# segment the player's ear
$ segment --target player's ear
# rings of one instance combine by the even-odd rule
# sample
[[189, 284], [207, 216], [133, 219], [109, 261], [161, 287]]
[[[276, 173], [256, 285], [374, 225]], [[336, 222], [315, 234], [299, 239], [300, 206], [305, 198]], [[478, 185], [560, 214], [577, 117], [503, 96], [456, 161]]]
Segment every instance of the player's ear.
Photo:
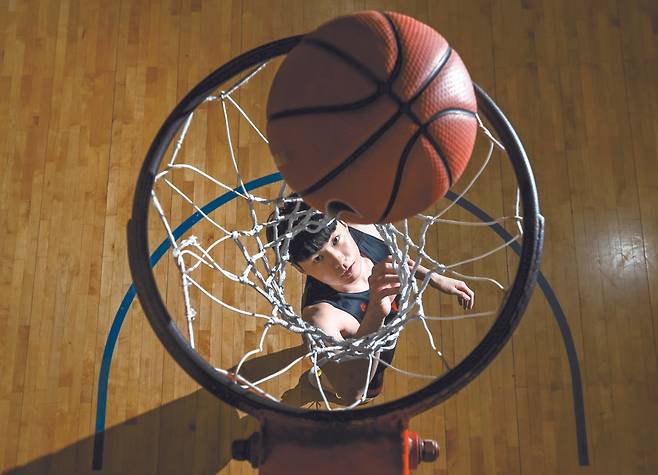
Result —
[[305, 274], [305, 273], [301, 266], [298, 264], [294, 262], [290, 262], [291, 265], [298, 271], [303, 274]]
[[348, 227], [348, 226], [347, 222], [344, 221], [340, 219], [336, 218], [336, 222], [342, 225], [346, 228]]

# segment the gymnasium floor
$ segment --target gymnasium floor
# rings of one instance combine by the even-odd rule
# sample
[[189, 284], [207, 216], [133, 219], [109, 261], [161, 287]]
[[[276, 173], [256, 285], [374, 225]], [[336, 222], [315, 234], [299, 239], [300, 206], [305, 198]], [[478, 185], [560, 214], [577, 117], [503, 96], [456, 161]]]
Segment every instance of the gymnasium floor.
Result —
[[[137, 173], [147, 148], [166, 115], [191, 87], [222, 63], [244, 51], [277, 38], [302, 33], [339, 14], [365, 9], [395, 10], [416, 17], [440, 31], [458, 51], [474, 77], [500, 104], [522, 137], [535, 172], [547, 226], [541, 284], [510, 344], [487, 370], [457, 396], [411, 421], [411, 428], [441, 442], [442, 458], [415, 473], [460, 474], [658, 474], [658, 9], [652, 1], [521, 0], [517, 1], [241, 1], [205, 0], [136, 1], [0, 0], [0, 317], [0, 469], [10, 474], [45, 473], [255, 473], [247, 464], [229, 460], [230, 441], [258, 429], [255, 420], [218, 401], [193, 382], [164, 351], [131, 295], [125, 232]], [[222, 360], [228, 366], [247, 343], [230, 339], [222, 342]], [[299, 343], [294, 337], [280, 335], [278, 358]], [[245, 155], [261, 153], [244, 139], [239, 152]], [[389, 378], [390, 391], [408, 389], [396, 378]], [[252, 171], [259, 176], [273, 171], [270, 162]], [[415, 359], [410, 350], [400, 358]]]

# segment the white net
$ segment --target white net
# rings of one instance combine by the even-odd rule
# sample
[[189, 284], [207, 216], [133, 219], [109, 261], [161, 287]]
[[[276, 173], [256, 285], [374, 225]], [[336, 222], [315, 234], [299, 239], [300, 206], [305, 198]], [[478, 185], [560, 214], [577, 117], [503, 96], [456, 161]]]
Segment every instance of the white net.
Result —
[[[328, 409], [351, 409], [366, 401], [370, 371], [363, 374], [365, 390], [356, 401], [334, 401], [319, 368], [330, 362], [339, 363], [358, 358], [367, 360], [370, 367], [377, 362], [398, 375], [426, 382], [435, 379], [459, 359], [456, 351], [447, 358], [434, 323], [470, 319], [493, 319], [505, 294], [506, 270], [496, 276], [468, 272], [477, 268], [473, 264], [505, 250], [512, 243], [522, 238], [518, 191], [509, 215], [490, 220], [475, 219], [454, 210], [490, 166], [495, 149], [503, 153], [503, 148], [479, 118], [479, 159], [473, 158], [463, 179], [461, 191], [450, 200], [443, 200], [427, 213], [396, 224], [376, 225], [388, 248], [401, 281], [397, 316], [375, 332], [359, 338], [334, 339], [300, 317], [301, 279], [288, 263], [290, 242], [301, 230], [312, 231], [326, 225], [331, 218], [311, 219], [318, 211], [295, 208], [296, 221], [281, 215], [280, 209], [286, 203], [300, 203], [282, 181], [260, 187], [251, 177], [274, 169], [262, 128], [264, 93], [270, 80], [264, 63], [233, 84], [208, 97], [187, 119], [169, 150], [152, 191], [152, 202], [170, 245], [178, 282], [176, 286], [167, 283], [168, 307], [180, 306], [190, 344], [221, 372], [231, 377], [236, 384], [276, 401], [281, 401], [281, 396], [268, 390], [268, 382], [301, 372], [308, 371], [319, 394], [318, 400]], [[498, 299], [482, 299], [491, 308], [465, 313], [442, 312], [439, 303], [427, 304], [426, 294], [433, 274], [448, 275], [489, 289]], [[477, 228], [483, 232], [495, 225], [507, 225], [513, 232], [509, 241], [469, 247], [470, 256], [462, 254], [449, 263], [439, 259], [437, 240], [443, 227]], [[432, 372], [400, 367], [379, 359], [381, 353], [398, 345], [403, 331], [412, 325], [419, 327], [437, 363]], [[253, 377], [242, 370], [250, 360], [270, 351], [268, 339], [281, 339], [281, 330], [302, 336], [305, 351], [271, 369], [269, 374]], [[208, 337], [220, 333], [234, 335], [221, 343], [240, 350], [241, 354], [217, 355]], [[207, 204], [218, 196], [225, 196], [228, 204], [219, 210]], [[179, 232], [188, 215], [194, 216], [195, 224], [191, 229]], [[256, 342], [239, 336], [257, 332]], [[265, 230], [273, 229], [274, 240], [268, 241]], [[276, 225], [282, 223], [289, 223], [283, 234]], [[430, 271], [418, 278], [420, 265]], [[411, 269], [405, 264], [409, 258], [415, 263]]]

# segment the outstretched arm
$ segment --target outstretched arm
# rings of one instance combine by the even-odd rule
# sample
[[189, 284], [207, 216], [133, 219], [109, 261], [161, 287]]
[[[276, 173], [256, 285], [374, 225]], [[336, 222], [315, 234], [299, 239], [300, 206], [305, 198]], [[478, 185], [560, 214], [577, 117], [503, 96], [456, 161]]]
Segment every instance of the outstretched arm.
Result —
[[[466, 309], [472, 309], [474, 305], [474, 292], [463, 281], [455, 279], [433, 272], [431, 275], [429, 285], [442, 292], [451, 295], [456, 295], [458, 299], [459, 305]], [[416, 274], [416, 279], [423, 280], [430, 271], [422, 265], [418, 267]], [[411, 267], [415, 264], [410, 258], [408, 262]]]

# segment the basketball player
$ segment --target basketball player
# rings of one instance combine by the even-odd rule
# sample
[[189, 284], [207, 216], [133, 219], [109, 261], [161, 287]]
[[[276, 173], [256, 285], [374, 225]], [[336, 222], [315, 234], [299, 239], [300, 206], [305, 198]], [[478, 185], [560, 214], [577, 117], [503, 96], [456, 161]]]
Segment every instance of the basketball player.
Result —
[[[400, 283], [387, 247], [374, 225], [347, 224], [338, 220], [333, 220], [316, 232], [302, 231], [291, 240], [289, 248], [289, 260], [293, 267], [307, 276], [302, 302], [302, 318], [338, 340], [359, 337], [376, 331], [396, 316], [398, 309], [398, 294]], [[328, 363], [323, 366], [323, 388], [328, 389], [349, 404], [362, 396], [365, 388], [365, 379], [369, 364], [367, 359], [340, 363]], [[457, 296], [460, 305], [467, 309], [473, 308], [475, 294], [464, 282], [433, 273], [430, 282], [430, 286], [445, 293]], [[374, 361], [370, 373], [366, 398], [372, 398], [381, 392], [385, 366]], [[290, 201], [280, 211], [282, 216], [288, 216], [295, 212], [296, 203]], [[382, 360], [391, 363], [395, 348], [378, 354]], [[285, 234], [289, 228], [289, 221], [285, 220], [278, 225], [278, 235]], [[322, 214], [315, 214], [311, 219], [311, 223], [318, 223], [325, 218]], [[270, 243], [274, 238], [274, 227], [267, 227], [267, 236]], [[417, 278], [423, 278], [429, 271], [421, 266], [417, 273]], [[299, 212], [310, 209], [302, 201], [299, 205]], [[316, 378], [312, 374], [310, 380], [314, 383]], [[294, 225], [301, 218], [293, 219]]]

